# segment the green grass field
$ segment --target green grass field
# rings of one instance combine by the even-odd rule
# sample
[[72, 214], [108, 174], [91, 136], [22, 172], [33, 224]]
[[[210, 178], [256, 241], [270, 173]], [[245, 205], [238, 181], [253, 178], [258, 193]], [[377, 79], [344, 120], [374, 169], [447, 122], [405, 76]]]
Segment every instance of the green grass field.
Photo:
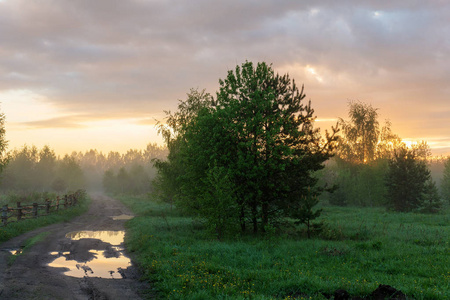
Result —
[[276, 233], [265, 236], [238, 236], [220, 242], [207, 235], [199, 222], [183, 216], [166, 205], [153, 202], [144, 197], [120, 197], [138, 216], [127, 223], [126, 247], [133, 254], [142, 268], [145, 279], [151, 282], [160, 298], [181, 299], [325, 299], [322, 293], [332, 293], [337, 289], [345, 289], [353, 296], [366, 296], [382, 284], [390, 285], [416, 299], [450, 299], [450, 214], [432, 215], [388, 212], [378, 208], [349, 208], [325, 207], [322, 217], [326, 222], [326, 229], [322, 236], [308, 240], [303, 235], [292, 232]]

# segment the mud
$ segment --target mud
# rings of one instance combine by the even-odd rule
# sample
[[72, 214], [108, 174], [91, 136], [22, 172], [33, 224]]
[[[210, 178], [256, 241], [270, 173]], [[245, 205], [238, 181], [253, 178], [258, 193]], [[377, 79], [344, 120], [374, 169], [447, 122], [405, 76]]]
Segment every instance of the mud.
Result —
[[[0, 271], [0, 299], [139, 299], [151, 297], [148, 293], [149, 287], [144, 283], [139, 281], [139, 274], [123, 247], [124, 229], [124, 223], [133, 216], [131, 212], [118, 201], [103, 195], [91, 195], [92, 201], [89, 211], [83, 215], [65, 223], [51, 225], [22, 235], [0, 245]], [[11, 250], [21, 249], [26, 240], [43, 232], [50, 232], [44, 240], [35, 244], [31, 248], [17, 256], [12, 265], [8, 265], [8, 258], [12, 255]]]

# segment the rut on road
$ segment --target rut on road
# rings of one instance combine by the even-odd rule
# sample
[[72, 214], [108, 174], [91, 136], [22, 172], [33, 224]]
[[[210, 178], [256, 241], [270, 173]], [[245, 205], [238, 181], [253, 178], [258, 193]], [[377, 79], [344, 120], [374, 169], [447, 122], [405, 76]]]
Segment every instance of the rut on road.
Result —
[[[32, 231], [12, 239], [0, 245], [0, 269], [0, 299], [142, 299], [142, 292], [148, 290], [148, 286], [138, 280], [139, 276], [137, 268], [132, 264], [127, 268], [119, 269], [120, 279], [108, 278], [98, 278], [89, 269], [87, 261], [93, 258], [92, 250], [94, 250], [106, 257], [119, 257], [118, 247], [95, 238], [72, 239], [65, 236], [69, 233], [83, 231], [112, 231], [117, 232], [124, 231], [125, 220], [121, 218], [115, 219], [114, 216], [131, 215], [130, 211], [121, 203], [117, 200], [100, 194], [91, 195], [92, 201], [88, 212], [65, 223], [55, 224]], [[70, 259], [78, 262], [77, 267], [85, 271], [86, 276], [78, 277], [67, 276], [63, 273], [66, 269], [47, 266], [59, 256], [63, 260]], [[26, 240], [42, 233], [48, 233], [43, 241], [37, 243], [21, 255], [8, 267], [8, 259], [12, 254], [7, 250], [20, 248]], [[117, 271], [109, 273], [117, 275]]]

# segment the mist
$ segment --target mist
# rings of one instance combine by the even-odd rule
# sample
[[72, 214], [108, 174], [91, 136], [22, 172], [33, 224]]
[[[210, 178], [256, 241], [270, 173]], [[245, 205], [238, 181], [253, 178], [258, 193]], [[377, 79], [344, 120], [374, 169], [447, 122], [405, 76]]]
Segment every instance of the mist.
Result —
[[7, 153], [8, 162], [1, 175], [0, 189], [3, 194], [17, 194], [21, 196], [25, 196], [35, 193], [65, 193], [81, 189], [91, 192], [99, 192], [143, 194], [151, 192], [151, 182], [157, 173], [151, 160], [158, 159], [164, 159], [167, 155], [166, 148], [153, 144], [148, 144], [145, 149], [131, 149], [124, 153], [113, 151], [106, 153], [93, 149], [83, 152], [74, 152], [58, 157], [50, 146], [45, 146], [40, 149], [35, 146], [26, 145], [18, 149], [13, 149]]

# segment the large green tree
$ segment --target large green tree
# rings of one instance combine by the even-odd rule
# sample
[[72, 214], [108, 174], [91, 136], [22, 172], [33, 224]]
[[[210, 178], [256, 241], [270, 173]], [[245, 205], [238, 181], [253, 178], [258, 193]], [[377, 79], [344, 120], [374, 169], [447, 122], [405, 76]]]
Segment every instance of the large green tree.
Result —
[[153, 182], [156, 194], [161, 200], [172, 205], [179, 199], [182, 194], [182, 186], [181, 181], [186, 172], [186, 164], [183, 163], [183, 158], [182, 151], [186, 146], [187, 141], [185, 136], [188, 124], [192, 122], [198, 115], [201, 110], [211, 108], [213, 99], [210, 94], [205, 92], [205, 90], [199, 91], [195, 89], [191, 89], [187, 96], [186, 100], [179, 100], [178, 108], [176, 112], [165, 111], [167, 118], [165, 123], [158, 123], [158, 132], [163, 138], [169, 152], [166, 159], [158, 158], [153, 159], [154, 166], [157, 168], [157, 175]]
[[[176, 122], [182, 126], [177, 132], [182, 134], [176, 141], [177, 148], [175, 148], [182, 172], [176, 178], [180, 186], [179, 205], [207, 219], [212, 216], [211, 208], [219, 209], [220, 205], [211, 200], [211, 195], [205, 198], [205, 194], [219, 195], [228, 190], [227, 203], [232, 202], [232, 211], [242, 230], [246, 230], [248, 220], [252, 225], [253, 231], [266, 230], [268, 225], [276, 223], [281, 217], [289, 216], [296, 204], [303, 201], [309, 187], [316, 196], [322, 190], [316, 186], [317, 180], [312, 174], [323, 167], [323, 162], [331, 156], [335, 141], [334, 132], [323, 140], [318, 129], [314, 127], [314, 112], [310, 102], [304, 103], [305, 94], [288, 75], [277, 75], [267, 63], [259, 63], [255, 66], [249, 61], [229, 71], [225, 79], [219, 81], [220, 87], [213, 105], [191, 107], [195, 113], [187, 123]], [[169, 165], [173, 149], [169, 146]], [[214, 187], [219, 187], [220, 191], [214, 191]]]

